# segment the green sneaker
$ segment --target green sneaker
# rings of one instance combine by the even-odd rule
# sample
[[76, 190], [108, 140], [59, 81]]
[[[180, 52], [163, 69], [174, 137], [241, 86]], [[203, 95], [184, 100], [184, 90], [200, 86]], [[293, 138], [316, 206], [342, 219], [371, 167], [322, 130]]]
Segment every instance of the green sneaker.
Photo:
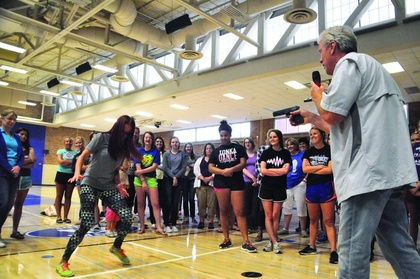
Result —
[[119, 258], [123, 265], [128, 265], [130, 264], [130, 260], [125, 254], [123, 249], [118, 250], [118, 249], [113, 246], [112, 246], [109, 251], [113, 254]]
[[64, 263], [59, 263], [56, 268], [56, 271], [60, 276], [65, 277], [70, 277], [74, 276], [74, 274], [69, 268], [69, 263], [67, 262], [62, 262]]

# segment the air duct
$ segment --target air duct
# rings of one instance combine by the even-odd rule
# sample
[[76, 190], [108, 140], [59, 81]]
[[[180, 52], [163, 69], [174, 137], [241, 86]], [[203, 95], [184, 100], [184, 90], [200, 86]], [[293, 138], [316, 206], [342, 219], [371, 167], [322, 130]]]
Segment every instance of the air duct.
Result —
[[195, 60], [199, 59], [203, 57], [203, 54], [200, 52], [195, 50], [196, 46], [196, 38], [192, 37], [194, 36], [187, 35], [186, 38], [185, 46], [185, 50], [179, 52], [179, 57], [186, 60]]
[[126, 65], [123, 65], [119, 64], [118, 67], [118, 73], [117, 71], [116, 75], [110, 77], [111, 80], [118, 82], [128, 82], [129, 80], [126, 76]]
[[293, 9], [284, 14], [284, 20], [290, 23], [295, 24], [304, 24], [309, 23], [313, 21], [317, 18], [317, 15], [315, 11], [306, 7], [306, 0], [293, 0]]

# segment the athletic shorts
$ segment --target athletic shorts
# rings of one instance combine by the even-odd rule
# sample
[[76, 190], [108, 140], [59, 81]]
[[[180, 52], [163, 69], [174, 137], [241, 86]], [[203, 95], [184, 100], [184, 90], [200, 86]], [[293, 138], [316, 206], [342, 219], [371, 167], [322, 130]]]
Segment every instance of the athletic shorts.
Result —
[[18, 190], [25, 190], [29, 189], [32, 185], [32, 180], [31, 176], [20, 176], [20, 182], [19, 180]]
[[[148, 177], [146, 176], [144, 177], [147, 185], [147, 189], [158, 188], [158, 183], [156, 178], [154, 177]], [[134, 181], [134, 186], [137, 187], [142, 187], [142, 185], [141, 181], [139, 177], [135, 176]]]
[[313, 185], [307, 186], [306, 191], [306, 201], [309, 203], [327, 203], [335, 200], [336, 196], [334, 188], [332, 182], [326, 182], [328, 183]]
[[73, 174], [71, 173], [67, 173], [59, 172], [57, 171], [55, 179], [55, 183], [56, 182], [59, 184], [64, 184], [62, 185], [71, 184], [75, 185], [75, 182], [71, 183], [68, 180], [73, 177]]
[[214, 185], [215, 191], [217, 191], [216, 188], [219, 189], [229, 189], [232, 191], [238, 191], [245, 190], [245, 184], [244, 182], [240, 183], [234, 181], [236, 180], [229, 178], [231, 177], [224, 177], [222, 178], [217, 180]]
[[283, 187], [277, 184], [271, 184], [263, 183], [260, 188], [259, 190], [258, 197], [263, 201], [284, 202], [287, 198], [286, 188], [285, 186]]

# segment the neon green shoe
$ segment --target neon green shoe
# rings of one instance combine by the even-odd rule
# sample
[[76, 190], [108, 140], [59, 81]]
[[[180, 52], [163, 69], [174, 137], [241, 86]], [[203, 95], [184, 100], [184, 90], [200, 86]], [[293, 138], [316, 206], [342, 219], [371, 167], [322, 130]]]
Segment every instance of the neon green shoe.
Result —
[[74, 274], [69, 268], [69, 263], [67, 262], [62, 262], [64, 263], [59, 263], [56, 268], [56, 271], [60, 276], [65, 277], [70, 277], [74, 276]]
[[113, 246], [112, 246], [109, 251], [113, 254], [119, 258], [123, 265], [128, 265], [130, 264], [130, 260], [125, 254], [123, 249], [118, 250], [118, 249]]

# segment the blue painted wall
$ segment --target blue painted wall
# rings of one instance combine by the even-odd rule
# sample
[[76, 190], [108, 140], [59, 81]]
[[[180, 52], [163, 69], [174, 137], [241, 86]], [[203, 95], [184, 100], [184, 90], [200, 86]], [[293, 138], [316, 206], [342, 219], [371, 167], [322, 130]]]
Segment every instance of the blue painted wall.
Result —
[[30, 144], [34, 149], [37, 160], [32, 170], [32, 179], [34, 185], [42, 185], [42, 173], [44, 161], [44, 156], [43, 152], [45, 147], [46, 127], [45, 126], [41, 126], [17, 122], [12, 129], [15, 131], [20, 128], [25, 128], [29, 130], [30, 134]]

